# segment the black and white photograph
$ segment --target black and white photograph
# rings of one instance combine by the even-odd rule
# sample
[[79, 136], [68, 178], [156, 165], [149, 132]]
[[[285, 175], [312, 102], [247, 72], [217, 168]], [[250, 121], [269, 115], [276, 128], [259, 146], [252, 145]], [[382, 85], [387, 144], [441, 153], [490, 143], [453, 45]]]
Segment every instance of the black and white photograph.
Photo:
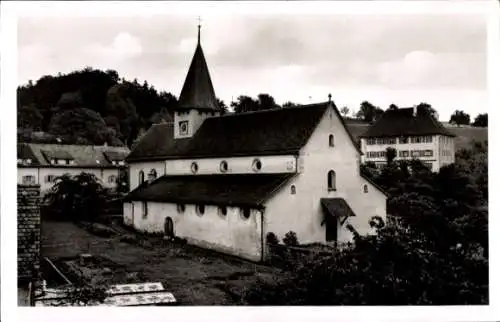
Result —
[[[491, 257], [495, 232], [489, 214], [488, 125], [494, 100], [490, 33], [496, 1], [390, 1], [148, 2], [130, 1], [116, 2], [54, 1], [16, 5], [13, 31], [2, 26], [2, 35], [13, 33], [13, 53], [5, 57], [2, 44], [2, 82], [3, 110], [10, 110], [9, 118], [2, 120], [2, 202], [2, 257], [2, 288], [15, 284], [16, 294], [2, 290], [2, 301], [16, 302], [17, 309], [66, 307], [139, 308], [146, 314], [151, 307], [221, 307], [293, 308], [354, 306], [359, 312], [364, 307], [400, 307], [400, 320], [412, 318], [408, 306], [489, 308], [493, 305]], [[168, 318], [169, 308], [158, 313]]]

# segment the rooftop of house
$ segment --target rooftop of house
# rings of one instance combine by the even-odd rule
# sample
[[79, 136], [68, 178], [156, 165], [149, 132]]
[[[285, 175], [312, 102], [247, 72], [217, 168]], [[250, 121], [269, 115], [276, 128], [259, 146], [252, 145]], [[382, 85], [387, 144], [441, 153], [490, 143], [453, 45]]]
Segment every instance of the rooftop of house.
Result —
[[[207, 118], [192, 138], [174, 139], [174, 125], [170, 123], [160, 124], [152, 126], [129, 155], [127, 161], [135, 161], [159, 159], [169, 159], [248, 156], [296, 154], [307, 142], [329, 106], [333, 107], [345, 127], [338, 111], [333, 103], [326, 102], [322, 103], [254, 112], [239, 113]], [[352, 136], [351, 141], [357, 146]], [[346, 131], [350, 134], [346, 127]]]
[[398, 109], [385, 111], [380, 119], [368, 128], [364, 133], [359, 136], [360, 138], [377, 137], [413, 136], [422, 135], [435, 135], [456, 136], [450, 132], [438, 121], [429, 114], [424, 112], [423, 113], [419, 112], [414, 115], [414, 108], [400, 108]]
[[[24, 166], [37, 166], [78, 167], [90, 167], [94, 168], [111, 167], [119, 166], [112, 161], [124, 161], [130, 150], [125, 147], [103, 146], [79, 145], [42, 144], [28, 143], [19, 143], [17, 146], [17, 158], [23, 160], [31, 160], [30, 164], [24, 164]], [[59, 164], [51, 164], [52, 159], [67, 160], [75, 161], [73, 163], [61, 165]]]
[[147, 201], [166, 202], [184, 204], [199, 204], [231, 206], [244, 206], [248, 207], [261, 208], [277, 189], [287, 182], [295, 174], [234, 174], [226, 175], [222, 174], [220, 175], [169, 176], [163, 176], [151, 183], [145, 183], [138, 187], [127, 195], [126, 200], [131, 201], [136, 200]]

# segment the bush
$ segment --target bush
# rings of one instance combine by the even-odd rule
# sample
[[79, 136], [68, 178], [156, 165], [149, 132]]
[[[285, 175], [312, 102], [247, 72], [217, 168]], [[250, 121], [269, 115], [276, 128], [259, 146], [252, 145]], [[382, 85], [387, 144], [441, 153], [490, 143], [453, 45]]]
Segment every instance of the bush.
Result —
[[122, 235], [124, 236], [120, 237], [120, 242], [123, 242], [129, 244], [135, 245], [139, 244], [139, 238], [138, 238], [134, 235]]
[[280, 244], [279, 243], [279, 241], [277, 237], [273, 232], [269, 232], [266, 236], [266, 240], [267, 244], [274, 245]]
[[286, 233], [284, 238], [283, 239], [283, 243], [288, 246], [295, 246], [299, 245], [299, 244], [296, 233], [292, 231], [288, 231], [290, 232]]

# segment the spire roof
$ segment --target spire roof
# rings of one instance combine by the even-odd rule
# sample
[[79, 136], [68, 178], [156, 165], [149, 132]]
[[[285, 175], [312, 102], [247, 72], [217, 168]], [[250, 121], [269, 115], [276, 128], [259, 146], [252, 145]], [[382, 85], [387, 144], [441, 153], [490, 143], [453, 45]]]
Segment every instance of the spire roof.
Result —
[[193, 108], [202, 109], [219, 110], [209, 71], [200, 42], [200, 27], [198, 24], [198, 43], [193, 57], [179, 98], [179, 108], [184, 109]]

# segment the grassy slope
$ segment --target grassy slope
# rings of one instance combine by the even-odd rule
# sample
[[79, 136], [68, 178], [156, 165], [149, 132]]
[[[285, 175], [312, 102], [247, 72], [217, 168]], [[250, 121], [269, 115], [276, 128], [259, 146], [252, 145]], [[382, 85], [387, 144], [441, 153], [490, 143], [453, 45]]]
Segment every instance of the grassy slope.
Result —
[[[488, 140], [488, 128], [462, 127], [459, 128], [455, 127], [446, 127], [450, 132], [456, 135], [455, 141], [456, 143], [456, 150], [469, 147], [472, 142], [477, 141], [483, 141]], [[352, 123], [351, 121], [347, 121], [348, 128], [353, 136], [357, 139], [362, 133], [368, 129], [369, 124]]]

